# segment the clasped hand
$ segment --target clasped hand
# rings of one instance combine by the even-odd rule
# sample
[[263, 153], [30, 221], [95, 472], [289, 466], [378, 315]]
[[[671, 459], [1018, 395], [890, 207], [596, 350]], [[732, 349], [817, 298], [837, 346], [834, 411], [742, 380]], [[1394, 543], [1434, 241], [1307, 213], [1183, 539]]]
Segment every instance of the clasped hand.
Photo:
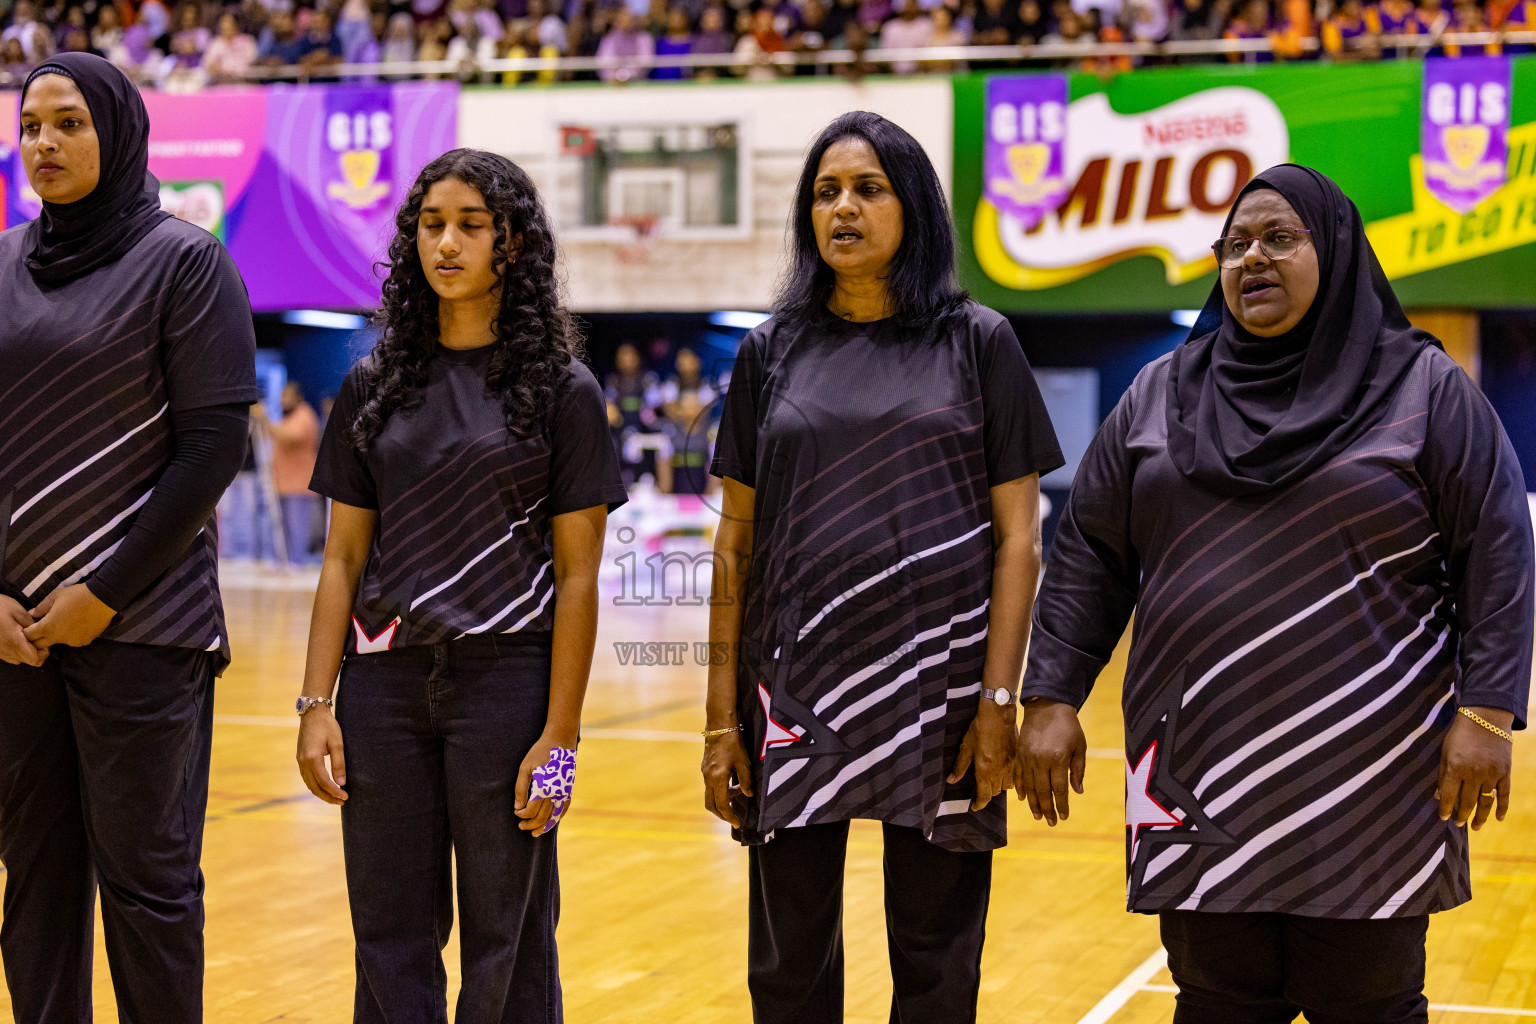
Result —
[[54, 646], [84, 647], [97, 639], [110, 623], [116, 612], [100, 600], [82, 583], [56, 589], [30, 611], [11, 598], [0, 597], [0, 660], [13, 664], [40, 667], [47, 659], [49, 649]]

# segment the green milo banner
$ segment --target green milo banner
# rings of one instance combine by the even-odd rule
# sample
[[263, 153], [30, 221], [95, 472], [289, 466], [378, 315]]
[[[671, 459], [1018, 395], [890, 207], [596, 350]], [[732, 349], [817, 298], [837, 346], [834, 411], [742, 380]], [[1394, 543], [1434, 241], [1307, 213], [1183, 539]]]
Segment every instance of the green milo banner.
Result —
[[[1201, 66], [1142, 70], [1106, 81], [1089, 74], [1068, 74], [1065, 133], [1053, 111], [1030, 106], [1018, 75], [961, 75], [954, 79], [954, 208], [962, 239], [961, 277], [978, 300], [1005, 311], [1152, 311], [1199, 307], [1216, 278], [1211, 249], [1235, 194], [1254, 173], [1287, 160], [1316, 167], [1334, 178], [1359, 206], [1382, 264], [1405, 305], [1480, 308], [1536, 305], [1536, 56], [1480, 65], [1399, 61], [1346, 65]], [[1010, 199], [1033, 185], [1037, 192], [1066, 196], [1041, 218], [1020, 216]]]

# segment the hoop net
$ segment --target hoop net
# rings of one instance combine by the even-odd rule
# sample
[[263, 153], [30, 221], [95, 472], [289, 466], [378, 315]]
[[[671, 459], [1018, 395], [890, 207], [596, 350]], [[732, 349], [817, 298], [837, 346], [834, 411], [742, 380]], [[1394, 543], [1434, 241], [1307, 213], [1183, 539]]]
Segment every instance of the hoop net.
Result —
[[633, 235], [633, 239], [614, 243], [615, 254], [620, 262], [626, 264], [643, 264], [649, 262], [650, 255], [658, 236], [659, 218], [654, 215], [628, 215], [611, 218], [611, 224], [622, 228]]

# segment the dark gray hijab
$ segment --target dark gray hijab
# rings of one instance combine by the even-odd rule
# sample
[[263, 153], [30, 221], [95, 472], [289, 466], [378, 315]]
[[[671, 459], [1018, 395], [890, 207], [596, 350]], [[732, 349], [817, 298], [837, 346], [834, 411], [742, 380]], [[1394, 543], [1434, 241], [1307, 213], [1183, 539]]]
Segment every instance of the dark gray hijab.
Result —
[[[1166, 410], [1169, 454], [1182, 473], [1208, 491], [1225, 496], [1250, 494], [1288, 485], [1323, 467], [1380, 420], [1402, 379], [1426, 346], [1440, 344], [1430, 335], [1410, 325], [1368, 241], [1358, 209], [1331, 179], [1310, 168], [1285, 163], [1258, 174], [1240, 193], [1238, 199], [1261, 188], [1280, 192], [1308, 228], [1319, 259], [1319, 288], [1311, 308], [1297, 327], [1277, 338], [1257, 338], [1235, 323], [1218, 281], [1188, 339], [1175, 350], [1171, 361]], [[1229, 213], [1223, 234], [1230, 232], [1233, 213]]]
[[32, 82], [42, 75], [57, 74], [71, 79], [84, 97], [99, 137], [101, 172], [97, 187], [86, 197], [69, 205], [44, 202], [41, 215], [25, 228], [25, 265], [36, 280], [50, 285], [66, 282], [117, 261], [162, 221], [171, 217], [160, 208], [158, 181], [148, 171], [149, 119], [141, 95], [131, 81], [109, 61], [88, 53], [69, 53], [54, 55], [30, 73], [22, 90], [22, 103]]

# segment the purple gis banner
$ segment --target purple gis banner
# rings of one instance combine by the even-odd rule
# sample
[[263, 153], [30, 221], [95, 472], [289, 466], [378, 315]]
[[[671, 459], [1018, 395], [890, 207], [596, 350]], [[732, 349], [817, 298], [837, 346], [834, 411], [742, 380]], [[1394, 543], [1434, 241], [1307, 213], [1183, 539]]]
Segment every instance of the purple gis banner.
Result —
[[1058, 207], [1069, 191], [1064, 173], [1067, 120], [1068, 81], [1065, 75], [994, 77], [987, 82], [985, 126], [985, 198], [1002, 214], [1017, 219], [1026, 230], [1034, 228], [1045, 215]]
[[1508, 175], [1507, 134], [1510, 122], [1511, 65], [1507, 56], [1425, 60], [1421, 121], [1421, 155], [1425, 185], [1429, 193], [1458, 213], [1467, 214], [1504, 185]]
[[382, 283], [373, 264], [386, 258], [396, 210], [422, 166], [457, 144], [457, 83], [422, 82], [362, 86], [328, 85], [272, 86], [267, 92], [266, 126], [261, 162], [241, 203], [230, 210], [227, 245], [245, 277], [255, 309], [317, 308], [376, 308]]

